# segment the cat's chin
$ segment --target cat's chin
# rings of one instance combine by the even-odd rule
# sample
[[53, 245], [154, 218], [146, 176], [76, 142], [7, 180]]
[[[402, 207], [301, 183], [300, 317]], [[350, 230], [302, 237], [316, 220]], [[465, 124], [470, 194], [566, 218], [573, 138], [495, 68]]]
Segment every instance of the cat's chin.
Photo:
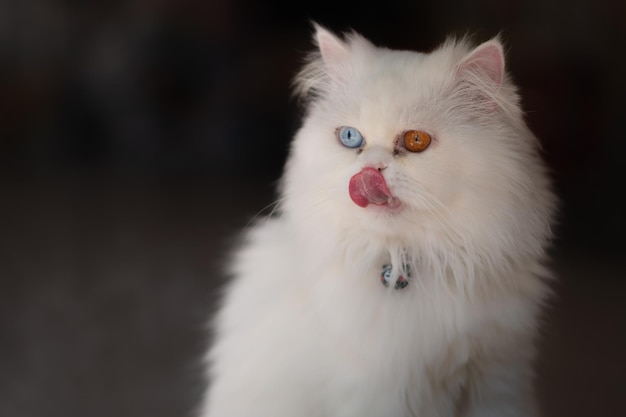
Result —
[[404, 209], [404, 205], [398, 198], [394, 197], [390, 197], [386, 202], [375, 204], [369, 204], [363, 209], [376, 213], [391, 214], [395, 214], [400, 212]]

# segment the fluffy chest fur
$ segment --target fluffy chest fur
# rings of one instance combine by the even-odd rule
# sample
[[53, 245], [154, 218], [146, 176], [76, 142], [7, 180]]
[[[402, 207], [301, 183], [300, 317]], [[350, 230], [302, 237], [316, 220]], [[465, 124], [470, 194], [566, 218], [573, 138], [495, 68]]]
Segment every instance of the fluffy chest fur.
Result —
[[[389, 262], [387, 254], [357, 258], [335, 257], [333, 262], [317, 262], [308, 253], [311, 247], [294, 245], [287, 222], [279, 220], [266, 223], [255, 231], [246, 250], [240, 253], [236, 263], [236, 275], [243, 277], [233, 282], [218, 320], [220, 336], [211, 353], [215, 373], [221, 376], [213, 391], [213, 405], [225, 415], [248, 415], [252, 403], [255, 411], [267, 408], [267, 415], [337, 416], [453, 416], [464, 406], [468, 382], [482, 362], [507, 354], [514, 344], [524, 341], [522, 356], [532, 356], [532, 350], [525, 342], [532, 333], [538, 301], [543, 298], [545, 288], [541, 286], [514, 292], [499, 292], [469, 297], [441, 283], [441, 278], [418, 268], [409, 285], [401, 291], [385, 288], [380, 280], [382, 262]], [[241, 402], [237, 400], [251, 390], [260, 397]], [[272, 263], [262, 261], [268, 258], [278, 260]]]

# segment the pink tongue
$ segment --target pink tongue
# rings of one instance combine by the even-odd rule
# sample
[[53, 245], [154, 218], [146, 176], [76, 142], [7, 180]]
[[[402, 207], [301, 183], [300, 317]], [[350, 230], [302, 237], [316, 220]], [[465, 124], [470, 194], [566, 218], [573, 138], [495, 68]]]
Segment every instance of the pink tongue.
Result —
[[354, 203], [361, 207], [365, 207], [369, 204], [381, 205], [387, 203], [392, 195], [389, 190], [382, 174], [376, 169], [368, 167], [353, 176], [349, 183], [349, 194]]

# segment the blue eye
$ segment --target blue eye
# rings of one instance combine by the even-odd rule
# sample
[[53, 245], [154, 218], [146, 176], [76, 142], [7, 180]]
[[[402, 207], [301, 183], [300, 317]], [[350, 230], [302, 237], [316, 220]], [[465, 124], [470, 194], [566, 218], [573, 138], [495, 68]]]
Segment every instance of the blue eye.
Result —
[[352, 127], [348, 126], [343, 126], [338, 129], [337, 134], [338, 138], [343, 145], [349, 148], [356, 148], [360, 147], [363, 143], [363, 137], [360, 132], [356, 129]]

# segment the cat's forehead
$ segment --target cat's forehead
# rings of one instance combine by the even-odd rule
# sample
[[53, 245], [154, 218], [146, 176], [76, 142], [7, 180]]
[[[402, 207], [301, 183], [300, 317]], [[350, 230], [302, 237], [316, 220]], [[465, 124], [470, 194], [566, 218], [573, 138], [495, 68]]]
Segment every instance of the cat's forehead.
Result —
[[430, 92], [444, 84], [448, 77], [450, 70], [447, 65], [431, 55], [409, 51], [381, 50], [379, 54], [372, 60], [369, 70], [364, 71], [362, 79], [358, 83], [364, 94], [372, 96], [394, 94], [399, 101], [405, 98], [417, 100], [424, 93]]
[[432, 59], [429, 55], [412, 52], [383, 50], [373, 63], [369, 71], [364, 71], [362, 79], [355, 82], [355, 96], [359, 97], [357, 108], [359, 120], [365, 124], [375, 123], [379, 124], [383, 122], [391, 128], [395, 127], [403, 128], [407, 125], [418, 121], [424, 117], [424, 111], [433, 106], [433, 101], [446, 99], [441, 95], [448, 77], [446, 73], [448, 69], [443, 66], [433, 65]]

